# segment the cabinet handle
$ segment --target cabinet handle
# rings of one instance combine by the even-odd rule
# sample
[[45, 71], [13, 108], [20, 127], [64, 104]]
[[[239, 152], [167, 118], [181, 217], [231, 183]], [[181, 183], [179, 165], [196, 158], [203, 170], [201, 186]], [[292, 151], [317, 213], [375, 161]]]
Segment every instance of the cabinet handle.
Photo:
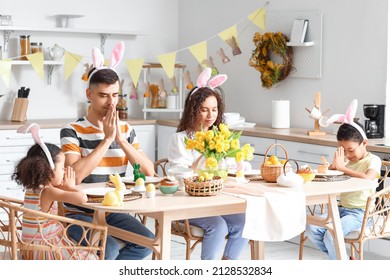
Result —
[[329, 156], [328, 154], [320, 153], [311, 152], [299, 150], [296, 152], [300, 153], [314, 155], [318, 156], [322, 156], [329, 157]]

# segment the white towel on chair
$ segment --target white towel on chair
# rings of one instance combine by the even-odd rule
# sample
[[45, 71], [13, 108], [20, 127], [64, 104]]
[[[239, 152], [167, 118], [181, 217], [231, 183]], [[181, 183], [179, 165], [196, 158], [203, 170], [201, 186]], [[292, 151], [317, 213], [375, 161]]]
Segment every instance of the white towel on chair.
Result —
[[290, 239], [298, 235], [305, 230], [306, 222], [306, 210], [305, 203], [306, 197], [304, 191], [300, 188], [296, 188], [268, 187], [260, 183], [251, 183], [244, 185], [230, 183], [226, 183], [222, 193], [240, 197], [246, 199], [246, 205], [245, 224], [243, 234], [244, 238], [262, 241], [281, 241]]

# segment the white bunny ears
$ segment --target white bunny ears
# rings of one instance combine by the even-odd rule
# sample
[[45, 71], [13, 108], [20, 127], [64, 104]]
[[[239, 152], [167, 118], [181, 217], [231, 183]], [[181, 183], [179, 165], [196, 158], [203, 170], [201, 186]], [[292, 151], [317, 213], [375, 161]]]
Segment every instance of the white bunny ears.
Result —
[[191, 95], [193, 94], [200, 88], [209, 87], [207, 88], [213, 89], [223, 84], [227, 79], [227, 75], [223, 74], [219, 74], [211, 78], [212, 69], [208, 67], [202, 71], [197, 80], [196, 84], [196, 88], [192, 91]]
[[335, 114], [330, 117], [327, 121], [327, 125], [336, 122], [340, 122], [348, 124], [352, 126], [357, 129], [365, 140], [367, 140], [367, 136], [363, 130], [358, 124], [354, 122], [354, 118], [356, 114], [358, 103], [357, 99], [354, 99], [349, 105], [345, 114]]
[[92, 57], [93, 65], [96, 69], [90, 74], [89, 79], [98, 71], [102, 69], [111, 69], [115, 71], [115, 69], [122, 59], [124, 53], [125, 47], [124, 42], [121, 41], [115, 46], [111, 54], [110, 64], [108, 67], [104, 66], [104, 57], [100, 50], [97, 47], [93, 48], [92, 53]]
[[32, 135], [32, 137], [35, 143], [39, 145], [41, 147], [45, 154], [52, 170], [55, 168], [54, 163], [50, 153], [47, 147], [44, 142], [43, 143], [39, 134], [39, 125], [35, 123], [30, 123], [32, 124], [27, 124], [18, 128], [17, 131], [17, 133], [24, 133], [22, 134], [31, 133]]

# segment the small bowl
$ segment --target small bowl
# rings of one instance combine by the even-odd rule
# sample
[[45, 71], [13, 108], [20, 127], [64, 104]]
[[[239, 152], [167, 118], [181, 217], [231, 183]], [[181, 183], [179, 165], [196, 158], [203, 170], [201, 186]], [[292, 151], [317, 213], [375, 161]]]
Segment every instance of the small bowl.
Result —
[[316, 174], [314, 173], [298, 173], [298, 175], [299, 175], [303, 178], [305, 183], [308, 182], [310, 182], [315, 178]]
[[175, 194], [177, 191], [179, 187], [178, 183], [177, 185], [170, 186], [164, 185], [160, 185], [160, 190], [163, 194], [168, 195]]
[[160, 186], [159, 188], [162, 193], [166, 195], [170, 195], [175, 193], [178, 191], [179, 185], [178, 181], [164, 181], [164, 180], [160, 182]]

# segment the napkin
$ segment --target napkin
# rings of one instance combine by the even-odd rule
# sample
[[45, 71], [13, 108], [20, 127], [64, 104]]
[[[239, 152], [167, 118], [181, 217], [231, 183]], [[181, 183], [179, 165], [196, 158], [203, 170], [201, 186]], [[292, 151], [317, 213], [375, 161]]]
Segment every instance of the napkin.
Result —
[[246, 204], [245, 223], [242, 237], [249, 239], [263, 241], [282, 241], [290, 239], [300, 234], [305, 230], [306, 222], [306, 196], [302, 188], [294, 188], [270, 187], [258, 182], [252, 182], [248, 184], [238, 184], [231, 181], [225, 183], [222, 193], [229, 195], [233, 195], [245, 199], [247, 203]]

